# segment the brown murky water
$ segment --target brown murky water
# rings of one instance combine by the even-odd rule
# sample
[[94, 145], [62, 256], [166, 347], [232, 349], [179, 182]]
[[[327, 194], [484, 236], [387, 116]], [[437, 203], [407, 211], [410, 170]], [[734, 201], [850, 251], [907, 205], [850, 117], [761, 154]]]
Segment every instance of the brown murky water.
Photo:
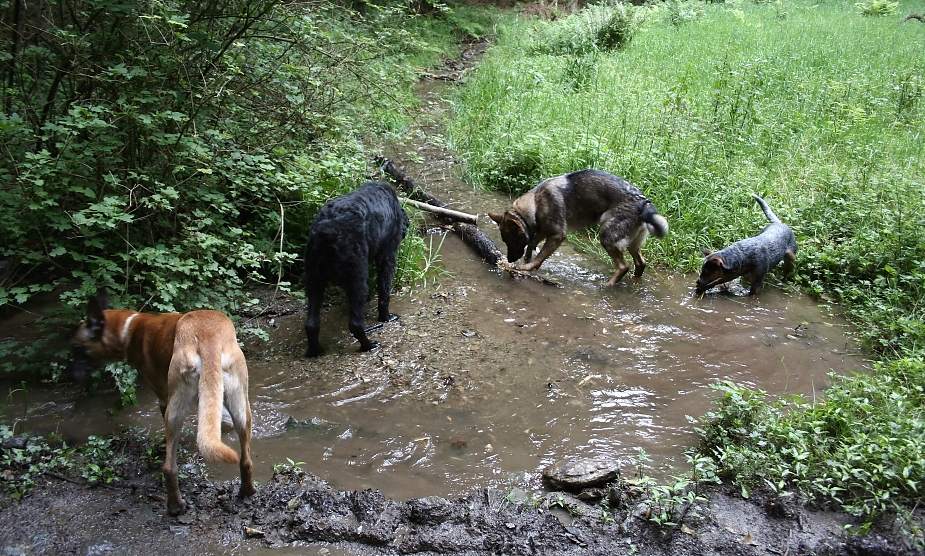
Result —
[[[811, 299], [769, 288], [756, 298], [725, 295], [691, 298], [694, 277], [662, 273], [653, 264], [641, 280], [602, 290], [606, 268], [564, 246], [540, 271], [565, 286], [557, 289], [530, 281], [515, 281], [485, 267], [454, 236], [444, 239], [440, 256], [447, 273], [436, 285], [395, 295], [392, 310], [403, 316], [374, 334], [383, 347], [374, 353], [356, 353], [356, 344], [346, 331], [343, 309], [336, 305], [323, 313], [322, 340], [328, 354], [316, 360], [304, 361], [301, 314], [274, 319], [270, 343], [249, 347], [250, 393], [255, 415], [254, 449], [258, 479], [267, 479], [274, 464], [291, 460], [342, 488], [376, 488], [395, 498], [461, 494], [477, 486], [539, 486], [538, 471], [557, 458], [576, 455], [630, 456], [643, 448], [659, 465], [681, 464], [683, 451], [697, 441], [686, 416], [702, 416], [716, 396], [708, 385], [727, 378], [777, 394], [815, 395], [827, 384], [826, 374], [860, 368], [865, 365], [843, 321], [820, 310]], [[72, 439], [131, 425], [162, 427], [152, 394], [142, 390], [139, 407], [109, 416], [113, 394], [81, 399], [71, 387], [17, 389], [0, 384], [6, 390], [0, 418], [34, 431], [57, 431]], [[422, 83], [423, 115], [407, 135], [407, 142], [389, 146], [390, 154], [403, 161], [418, 157], [428, 162], [411, 168], [412, 176], [433, 193], [463, 209], [484, 212], [508, 201], [469, 190], [460, 180], [439, 129], [448, 105], [440, 98], [447, 85], [433, 80]], [[214, 468], [217, 477], [233, 478], [234, 468]]]
[[[322, 331], [328, 354], [315, 361], [304, 361], [301, 315], [281, 318], [269, 344], [249, 350], [251, 398], [255, 414], [255, 452], [259, 478], [269, 477], [272, 465], [290, 459], [342, 488], [377, 488], [394, 497], [461, 494], [476, 486], [515, 484], [530, 487], [538, 486], [537, 472], [555, 459], [571, 455], [632, 455], [641, 447], [658, 462], [681, 463], [681, 453], [696, 441], [686, 416], [700, 416], [710, 408], [711, 383], [726, 378], [781, 394], [814, 394], [826, 385], [826, 373], [862, 367], [844, 322], [821, 312], [810, 299], [769, 289], [756, 299], [723, 295], [698, 300], [691, 297], [692, 278], [653, 271], [614, 289], [599, 288], [605, 277], [594, 262], [563, 248], [543, 270], [565, 287], [558, 289], [530, 281], [514, 281], [483, 266], [455, 237], [446, 238], [441, 255], [448, 273], [437, 286], [396, 296], [392, 309], [403, 317], [375, 334], [384, 346], [376, 353], [355, 353], [356, 345], [345, 329], [342, 307], [336, 306], [324, 312]], [[143, 393], [140, 408], [108, 416], [113, 397], [74, 400], [72, 390], [33, 388], [8, 395], [3, 420], [22, 418], [31, 430], [57, 430], [69, 438], [109, 432], [122, 425], [160, 426], [160, 418], [150, 394]], [[233, 468], [215, 468], [218, 477], [233, 477]]]

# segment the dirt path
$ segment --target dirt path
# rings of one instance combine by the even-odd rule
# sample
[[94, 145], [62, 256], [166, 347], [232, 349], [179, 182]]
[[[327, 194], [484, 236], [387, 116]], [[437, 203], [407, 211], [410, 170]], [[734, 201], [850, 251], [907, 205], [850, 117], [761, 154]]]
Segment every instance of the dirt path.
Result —
[[[178, 519], [166, 518], [159, 472], [144, 465], [146, 438], [124, 442], [123, 483], [111, 488], [92, 488], [51, 477], [40, 478], [37, 488], [21, 504], [6, 500], [0, 510], [2, 553], [177, 553], [270, 552], [274, 554], [714, 554], [895, 553], [896, 546], [881, 538], [851, 539], [841, 533], [847, 516], [787, 506], [760, 498], [748, 501], [715, 489], [698, 517], [689, 515], [682, 528], [659, 528], [646, 519], [650, 506], [629, 483], [615, 483], [603, 506], [540, 490], [536, 470], [562, 454], [620, 453], [621, 445], [597, 442], [616, 433], [584, 439], [588, 410], [607, 409], [612, 400], [595, 401], [602, 394], [631, 403], [596, 418], [610, 422], [642, 415], [618, 426], [644, 432], [637, 437], [652, 452], [677, 453], [692, 440], [689, 431], [668, 420], [646, 429], [653, 416], [701, 414], [706, 397], [654, 395], [650, 392], [680, 391], [673, 378], [681, 371], [689, 383], [709, 382], [713, 375], [691, 375], [698, 362], [691, 358], [702, 338], [684, 331], [710, 325], [727, 337], [733, 354], [762, 334], [761, 346], [796, 369], [821, 368], [817, 376], [781, 373], [779, 364], [768, 366], [766, 379], [780, 391], [807, 390], [822, 382], [826, 368], [858, 365], [840, 331], [803, 300], [768, 294], [759, 305], [723, 298], [701, 307], [678, 301], [687, 289], [672, 277], [648, 276], [644, 284], [629, 284], [610, 298], [601, 295], [596, 284], [603, 278], [600, 267], [564, 248], [548, 267], [570, 290], [552, 297], [540, 284], [511, 284], [483, 267], [449, 237], [442, 252], [453, 275], [436, 288], [403, 292], [393, 301], [402, 318], [379, 331], [380, 351], [357, 354], [336, 303], [325, 313], [322, 340], [329, 354], [311, 362], [302, 359], [301, 304], [277, 299], [262, 320], [273, 330], [270, 343], [248, 346], [254, 400], [258, 495], [244, 503], [235, 500], [234, 470], [204, 467], [196, 454], [183, 454], [181, 486], [192, 511]], [[404, 141], [387, 146], [386, 155], [409, 163], [410, 172], [437, 195], [471, 211], [501, 200], [461, 187], [457, 161], [446, 148], [441, 129], [450, 106], [444, 97], [449, 85], [475, 64], [485, 45], [477, 44], [419, 86], [424, 110]], [[24, 414], [34, 430], [54, 430], [73, 438], [130, 425], [159, 430], [158, 416], [148, 398], [137, 409], [108, 419], [105, 410], [113, 401], [79, 402], [73, 389], [63, 386], [43, 393]], [[622, 335], [650, 338], [624, 364], [654, 371], [611, 376], [606, 371], [626, 350], [625, 344], [610, 339], [608, 328], [623, 327]], [[326, 479], [290, 468], [272, 471], [287, 456]], [[686, 346], [676, 360], [661, 358], [666, 346]], [[531, 354], [561, 344], [547, 361], [531, 360]], [[730, 315], [718, 325], [701, 319], [718, 311]], [[797, 323], [804, 332], [797, 339], [786, 332]], [[768, 359], [766, 351], [757, 351], [754, 360]], [[550, 323], [550, 313], [569, 312]], [[245, 526], [259, 532], [245, 537]], [[527, 361], [520, 371], [511, 362]]]

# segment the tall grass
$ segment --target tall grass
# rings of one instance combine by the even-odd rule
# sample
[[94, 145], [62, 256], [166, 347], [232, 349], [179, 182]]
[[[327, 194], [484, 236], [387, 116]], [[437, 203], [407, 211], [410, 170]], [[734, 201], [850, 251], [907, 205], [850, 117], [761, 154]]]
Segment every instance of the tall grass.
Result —
[[925, 56], [925, 26], [899, 23], [899, 17], [864, 17], [851, 5], [839, 2], [701, 4], [676, 2], [646, 9], [645, 23], [621, 50], [572, 51], [544, 49], [568, 22], [517, 20], [501, 28], [499, 42], [458, 97], [458, 115], [451, 129], [455, 147], [466, 159], [471, 180], [482, 187], [516, 195], [543, 177], [587, 167], [607, 169], [636, 183], [671, 221], [672, 234], [647, 248], [655, 261], [690, 272], [699, 266], [701, 247], [717, 248], [758, 231], [765, 222], [747, 193], [759, 192], [794, 229], [800, 241], [798, 282], [812, 293], [844, 301], [872, 348], [894, 353], [925, 342], [923, 293], [925, 289], [925, 156]]
[[[587, 167], [602, 168], [632, 180], [652, 199], [672, 224], [670, 235], [647, 246], [652, 261], [687, 272], [699, 268], [701, 247], [718, 248], [759, 231], [766, 223], [748, 193], [762, 193], [781, 218], [793, 227], [799, 243], [796, 284], [814, 295], [842, 303], [867, 346], [891, 360], [871, 372], [836, 381], [822, 402], [769, 402], [761, 392], [729, 384], [717, 386], [724, 393], [716, 409], [704, 418], [698, 457], [713, 462], [719, 474], [747, 488], [755, 486], [841, 508], [862, 518], [864, 528], [884, 514], [898, 515], [912, 542], [921, 548], [925, 536], [910, 518], [925, 473], [921, 354], [925, 345], [925, 60], [925, 26], [900, 23], [900, 16], [867, 17], [851, 3], [787, 1], [711, 4], [670, 0], [633, 17], [645, 22], [619, 50], [549, 48], [550, 40], [575, 23], [516, 20], [502, 27], [497, 45], [458, 96], [452, 143], [465, 159], [471, 181], [480, 187], [515, 195], [535, 185], [541, 178]], [[593, 238], [577, 237], [578, 247], [604, 256]], [[912, 3], [904, 2], [897, 13], [907, 13]], [[573, 38], [573, 44], [588, 45], [594, 41]]]

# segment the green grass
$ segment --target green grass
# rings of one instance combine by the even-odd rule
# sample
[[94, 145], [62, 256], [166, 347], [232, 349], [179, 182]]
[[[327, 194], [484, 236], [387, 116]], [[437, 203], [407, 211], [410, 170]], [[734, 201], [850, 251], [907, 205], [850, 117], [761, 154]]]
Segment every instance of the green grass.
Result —
[[794, 228], [800, 243], [798, 282], [809, 292], [843, 301], [869, 346], [891, 353], [925, 342], [923, 293], [925, 289], [925, 156], [925, 57], [925, 28], [888, 17], [865, 17], [846, 3], [790, 3], [683, 4], [693, 19], [678, 18], [677, 3], [646, 10], [646, 22], [621, 51], [576, 49], [559, 54], [545, 53], [571, 20], [551, 23], [520, 19], [502, 27], [499, 40], [458, 98], [458, 115], [451, 129], [454, 146], [467, 160], [470, 179], [480, 187], [517, 194], [534, 185], [540, 178], [586, 167], [603, 168], [635, 182], [669, 219], [672, 229], [668, 237], [646, 247], [652, 261], [689, 272], [699, 268], [702, 247], [718, 248], [759, 231], [765, 222], [748, 193], [762, 193], [780, 216]]
[[[471, 182], [482, 188], [517, 195], [549, 176], [588, 167], [604, 169], [632, 180], [651, 198], [672, 224], [668, 237], [646, 244], [650, 261], [684, 272], [697, 271], [702, 260], [701, 248], [718, 248], [759, 231], [767, 222], [748, 194], [760, 193], [796, 233], [800, 248], [794, 287], [840, 304], [856, 325], [864, 345], [885, 359], [872, 373], [836, 380], [822, 400], [771, 402], [759, 391], [723, 383], [717, 410], [705, 416], [697, 461], [710, 461], [720, 475], [748, 489], [757, 486], [842, 509], [862, 518], [862, 527], [883, 515], [898, 515], [911, 542], [922, 544], [922, 534], [907, 517], [919, 499], [925, 470], [921, 352], [925, 344], [925, 49], [925, 25], [899, 22], [915, 6], [902, 1], [895, 15], [868, 17], [869, 9], [844, 2], [793, 1], [711, 3], [668, 1], [621, 17], [632, 20], [632, 34], [616, 48], [602, 48], [597, 40], [608, 17], [583, 13], [555, 22], [521, 19], [505, 22], [496, 44], [457, 98], [457, 115], [450, 130], [454, 148], [465, 158]], [[579, 248], [605, 257], [593, 236], [573, 238]]]
[[814, 403], [797, 400], [769, 401], [763, 392], [725, 383], [715, 386], [723, 394], [715, 410], [707, 414], [701, 436], [700, 455], [711, 458], [721, 474], [740, 485], [744, 493], [755, 487], [769, 489], [784, 497], [796, 496], [801, 499], [838, 507], [862, 519], [860, 527], [866, 530], [874, 518], [885, 515], [897, 517], [906, 534], [921, 547], [925, 538], [910, 509], [918, 505], [925, 482], [925, 361], [911, 358], [878, 365], [874, 373], [844, 377], [833, 377], [834, 383], [826, 390], [825, 399]]

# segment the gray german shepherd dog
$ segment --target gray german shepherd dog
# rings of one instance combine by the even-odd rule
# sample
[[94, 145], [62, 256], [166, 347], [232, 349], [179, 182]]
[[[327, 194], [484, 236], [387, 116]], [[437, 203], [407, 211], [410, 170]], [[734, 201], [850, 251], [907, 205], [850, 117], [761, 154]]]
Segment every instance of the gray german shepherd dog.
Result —
[[704, 250], [705, 259], [696, 286], [696, 294], [701, 295], [714, 286], [724, 284], [738, 277], [745, 277], [750, 284], [749, 296], [756, 294], [762, 287], [766, 274], [783, 260], [786, 274], [792, 273], [797, 250], [796, 239], [791, 229], [781, 221], [762, 198], [753, 194], [753, 197], [759, 205], [770, 223], [763, 230], [761, 234], [738, 241], [719, 251]]
[[[580, 230], [596, 224], [600, 227], [599, 238], [602, 245], [613, 260], [616, 270], [606, 285], [613, 286], [623, 278], [629, 269], [623, 254], [628, 250], [633, 259], [635, 277], [641, 276], [646, 265], [641, 253], [641, 249], [649, 233], [661, 238], [668, 233], [668, 223], [641, 191], [626, 180], [603, 171], [588, 169], [546, 179], [513, 202], [513, 206], [502, 214], [489, 213], [489, 217], [497, 223], [508, 250], [507, 259], [511, 264], [523, 257], [526, 264], [516, 266], [518, 270], [535, 271], [562, 244], [569, 230]], [[544, 244], [536, 259], [532, 256], [541, 240]]]

